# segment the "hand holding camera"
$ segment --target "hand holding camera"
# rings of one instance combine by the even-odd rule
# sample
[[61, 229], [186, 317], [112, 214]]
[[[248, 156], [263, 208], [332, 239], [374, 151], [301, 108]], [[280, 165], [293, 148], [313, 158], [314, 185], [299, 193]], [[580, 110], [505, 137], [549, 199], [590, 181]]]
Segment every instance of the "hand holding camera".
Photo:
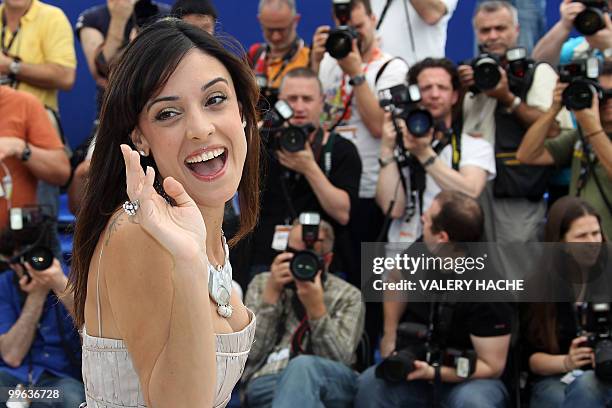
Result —
[[326, 43], [329, 37], [329, 33], [331, 29], [331, 26], [324, 25], [317, 28], [314, 34], [312, 44], [310, 56], [312, 66], [311, 67], [316, 71], [326, 52]]
[[585, 5], [580, 2], [576, 2], [572, 0], [563, 0], [560, 5], [559, 9], [561, 18], [560, 20], [563, 26], [570, 32], [573, 28], [574, 22], [577, 15], [585, 10]]
[[338, 64], [342, 70], [345, 74], [352, 78], [363, 73], [362, 68], [363, 61], [357, 43], [357, 39], [352, 39], [352, 48], [350, 52], [343, 58], [338, 60]]
[[291, 152], [283, 150], [277, 150], [277, 157], [281, 165], [300, 174], [305, 175], [313, 169], [318, 167], [309, 143], [305, 141], [304, 149], [295, 152]]
[[276, 293], [280, 294], [286, 285], [294, 280], [290, 268], [290, 262], [294, 255], [293, 253], [287, 252], [283, 252], [276, 256], [271, 265], [270, 270], [271, 274], [267, 285]]
[[580, 368], [586, 366], [590, 366], [594, 363], [593, 354], [593, 349], [589, 347], [584, 346], [587, 340], [587, 336], [581, 336], [572, 340], [569, 351], [564, 360], [564, 368], [568, 371]]
[[314, 281], [295, 279], [296, 293], [305, 309], [309, 319], [314, 320], [321, 318], [326, 312], [326, 308], [324, 302], [324, 293], [321, 278], [322, 271], [320, 269], [314, 277]]
[[609, 13], [605, 13], [602, 18], [603, 22], [603, 27], [592, 35], [584, 37], [592, 48], [597, 49], [603, 51], [607, 49], [612, 48], [612, 20]]
[[51, 290], [57, 293], [61, 293], [65, 290], [67, 283], [67, 279], [62, 270], [60, 263], [56, 258], [52, 258], [52, 263], [47, 267], [43, 269], [39, 269], [41, 266], [35, 263], [27, 262], [20, 264], [14, 266], [18, 276], [20, 277], [19, 282], [20, 288], [25, 292], [29, 294], [39, 294], [44, 297]]

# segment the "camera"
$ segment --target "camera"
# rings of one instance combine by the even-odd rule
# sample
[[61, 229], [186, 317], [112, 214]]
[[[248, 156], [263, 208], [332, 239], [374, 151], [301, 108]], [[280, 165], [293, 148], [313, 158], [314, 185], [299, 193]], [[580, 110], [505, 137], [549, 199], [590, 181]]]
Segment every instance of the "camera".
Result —
[[567, 64], [559, 66], [559, 71], [560, 81], [569, 84], [563, 92], [562, 97], [563, 104], [570, 110], [579, 110], [591, 107], [593, 95], [597, 95], [600, 100], [604, 99], [604, 92], [598, 81], [600, 69], [600, 61], [595, 57], [591, 57], [586, 59], [580, 60]]
[[38, 271], [43, 271], [49, 268], [53, 264], [54, 254], [50, 249], [44, 246], [37, 245], [33, 245], [27, 247], [18, 254], [8, 260], [8, 263], [17, 264], [22, 265], [25, 275], [28, 276], [28, 281], [31, 279], [25, 267], [26, 262], [34, 269]]
[[138, 0], [135, 4], [133, 14], [134, 18], [134, 22], [137, 27], [142, 28], [146, 25], [152, 23], [154, 19], [159, 13], [159, 7], [150, 0]]
[[300, 213], [299, 221], [302, 226], [302, 239], [306, 245], [307, 250], [299, 251], [294, 254], [289, 266], [291, 272], [295, 279], [302, 281], [314, 281], [317, 273], [324, 268], [324, 263], [321, 257], [313, 251], [314, 245], [318, 240], [320, 219], [320, 214], [312, 212]]
[[414, 361], [417, 360], [425, 361], [427, 355], [425, 344], [428, 334], [427, 326], [417, 323], [404, 322], [398, 325], [396, 341], [396, 352], [391, 355], [381, 362], [376, 368], [375, 374], [377, 378], [381, 378], [390, 382], [398, 382], [405, 381], [408, 374], [414, 370]]
[[398, 325], [396, 340], [396, 351], [376, 366], [375, 376], [390, 382], [398, 382], [405, 381], [408, 374], [415, 369], [414, 364], [415, 360], [425, 361], [429, 364], [436, 364], [455, 368], [457, 376], [464, 378], [468, 378], [476, 371], [477, 353], [471, 349], [461, 350], [445, 347], [446, 341], [451, 336], [450, 327], [454, 307], [453, 303], [440, 302], [433, 305], [434, 311], [431, 324], [427, 326], [421, 323], [405, 322]]
[[586, 315], [585, 317], [586, 323], [579, 334], [587, 336], [587, 340], [583, 345], [593, 349], [595, 357], [595, 373], [598, 378], [607, 381], [612, 381], [612, 317], [610, 309], [610, 303], [589, 303], [586, 308]]
[[484, 52], [483, 52], [474, 59], [470, 64], [473, 70], [474, 86], [480, 91], [487, 91], [495, 88], [501, 79], [501, 75], [498, 68], [501, 66], [501, 61], [496, 55]]
[[606, 0], [574, 0], [574, 2], [578, 2], [585, 5], [585, 9], [576, 16], [574, 20], [574, 26], [578, 32], [585, 36], [589, 36], [594, 34], [605, 27], [604, 14], [608, 12], [608, 5]]
[[471, 90], [474, 93], [491, 90], [497, 87], [501, 79], [500, 67], [504, 67], [507, 62], [507, 67], [508, 79], [510, 88], [522, 87], [522, 83], [532, 65], [527, 57], [527, 50], [522, 47], [515, 47], [507, 50], [502, 60], [499, 56], [485, 51], [484, 45], [479, 45], [480, 54], [472, 60], [464, 63], [471, 66], [473, 70], [474, 84]]
[[341, 59], [346, 57], [351, 52], [353, 40], [357, 38], [357, 33], [354, 28], [350, 27], [349, 23], [351, 15], [351, 0], [333, 0], [333, 8], [335, 17], [339, 22], [339, 26], [331, 30], [330, 31], [325, 46], [326, 51], [335, 59]]
[[274, 106], [278, 100], [279, 92], [278, 88], [268, 87], [268, 80], [266, 76], [262, 74], [258, 74], [256, 77], [256, 81], [260, 91], [260, 96], [257, 105], [257, 109], [260, 111], [266, 111], [270, 106]]
[[[379, 91], [379, 100], [380, 105], [383, 109], [391, 111], [394, 122], [398, 119], [404, 120], [409, 132], [416, 137], [424, 137], [430, 130], [433, 126], [433, 118], [430, 112], [417, 106], [421, 100], [421, 95], [417, 84], [407, 86], [403, 85], [399, 85]], [[398, 130], [398, 145], [403, 146], [400, 133]]]
[[314, 130], [314, 126], [310, 124], [302, 126], [297, 126], [287, 123], [293, 116], [294, 112], [288, 103], [283, 100], [278, 100], [270, 111], [266, 114], [261, 131], [262, 137], [269, 147], [274, 150], [283, 149], [289, 152], [296, 152], [304, 150], [306, 142], [310, 133]]

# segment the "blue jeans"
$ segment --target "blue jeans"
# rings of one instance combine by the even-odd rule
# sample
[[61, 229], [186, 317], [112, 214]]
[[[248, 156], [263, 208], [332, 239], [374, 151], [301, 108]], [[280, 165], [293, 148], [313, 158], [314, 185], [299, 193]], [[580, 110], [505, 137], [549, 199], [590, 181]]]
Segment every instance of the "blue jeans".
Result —
[[[427, 408], [431, 405], [432, 385], [428, 382], [419, 380], [399, 383], [392, 383], [375, 377], [375, 366], [372, 366], [361, 374], [358, 379], [358, 389], [355, 399], [354, 408], [395, 407]], [[500, 380], [492, 379], [476, 379], [457, 384], [442, 383], [440, 387], [439, 401], [442, 407], [455, 408], [463, 408], [506, 407], [508, 396], [506, 389]]]
[[[35, 388], [50, 389], [58, 389], [62, 390], [61, 400], [56, 403], [35, 402], [30, 405], [30, 408], [77, 408], [81, 403], [85, 401], [84, 386], [81, 382], [71, 377], [57, 377], [45, 372], [34, 386]], [[19, 379], [1, 370], [0, 371], [0, 387], [5, 387], [14, 388], [17, 384], [22, 383]]]
[[567, 408], [589, 408], [602, 407], [612, 405], [612, 383], [606, 383], [597, 378], [594, 371], [590, 370], [578, 377], [570, 384], [566, 386], [565, 393], [565, 398], [562, 407]]
[[248, 408], [279, 407], [283, 408], [297, 406], [301, 408], [318, 407], [351, 407], [355, 393], [357, 374], [344, 364], [321, 357], [308, 355], [301, 355], [292, 359], [284, 370], [277, 374], [263, 376], [249, 382], [246, 391]]

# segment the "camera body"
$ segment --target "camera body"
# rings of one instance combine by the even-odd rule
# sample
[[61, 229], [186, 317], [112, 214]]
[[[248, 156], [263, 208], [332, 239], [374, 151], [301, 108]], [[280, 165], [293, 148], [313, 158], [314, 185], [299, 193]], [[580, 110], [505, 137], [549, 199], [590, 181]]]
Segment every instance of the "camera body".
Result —
[[150, 0], [138, 0], [135, 4], [133, 14], [134, 18], [134, 22], [136, 26], [141, 28], [148, 24], [154, 22], [152, 21], [159, 13], [159, 7]]
[[376, 368], [376, 377], [391, 382], [401, 382], [406, 380], [407, 375], [413, 371], [415, 360], [425, 361], [430, 364], [439, 363], [444, 366], [455, 367], [458, 377], [468, 378], [475, 372], [477, 357], [475, 350], [461, 350], [450, 348], [441, 349], [431, 341], [435, 336], [424, 324], [405, 322], [398, 325], [396, 345], [396, 352], [384, 360]]
[[320, 218], [320, 214], [312, 212], [300, 213], [299, 221], [302, 226], [302, 239], [306, 245], [307, 250], [299, 251], [294, 254], [289, 266], [291, 273], [296, 280], [305, 281], [314, 281], [317, 273], [324, 268], [324, 263], [322, 258], [313, 251], [315, 242], [318, 241]]
[[351, 15], [351, 0], [333, 0], [333, 5], [334, 15], [339, 22], [339, 26], [331, 30], [330, 31], [325, 46], [326, 51], [335, 59], [341, 59], [346, 57], [352, 50], [352, 43], [354, 39], [358, 38], [357, 33], [354, 28], [350, 27], [349, 23]]
[[593, 349], [595, 357], [595, 373], [598, 378], [607, 381], [612, 381], [612, 315], [610, 307], [610, 303], [591, 303], [587, 305], [585, 318], [586, 323], [582, 328], [581, 335], [585, 335], [587, 339], [583, 345]]
[[262, 137], [266, 144], [273, 150], [283, 149], [289, 152], [297, 152], [303, 150], [309, 135], [314, 129], [313, 125], [297, 126], [289, 124], [289, 120], [293, 117], [294, 112], [288, 103], [283, 100], [278, 100], [270, 111], [265, 116], [261, 132]]
[[[434, 124], [433, 118], [430, 112], [419, 107], [421, 100], [421, 95], [417, 84], [406, 86], [402, 84], [386, 89], [379, 91], [379, 101], [381, 107], [386, 110], [390, 110], [394, 121], [398, 119], [404, 120], [409, 132], [416, 137], [425, 137]], [[403, 147], [403, 143], [401, 136], [401, 132], [398, 131], [398, 145]]]
[[482, 51], [476, 58], [469, 62], [473, 70], [474, 76], [474, 87], [473, 92], [477, 93], [494, 89], [499, 83], [501, 79], [500, 67], [504, 67], [504, 62], [507, 63], [506, 69], [508, 76], [509, 85], [511, 89], [521, 87], [521, 83], [526, 76], [531, 66], [527, 56], [527, 50], [522, 47], [515, 47], [507, 50], [503, 60], [498, 56], [494, 54]]
[[563, 92], [562, 97], [563, 104], [570, 110], [579, 110], [591, 107], [593, 95], [596, 94], [601, 101], [604, 97], [604, 92], [598, 81], [600, 70], [600, 61], [595, 57], [591, 57], [586, 59], [575, 61], [564, 65], [560, 65], [558, 69], [561, 82], [570, 84]]
[[608, 5], [606, 0], [574, 0], [574, 2], [578, 2], [585, 5], [585, 9], [576, 16], [574, 20], [574, 26], [577, 31], [583, 35], [588, 36], [595, 34], [598, 31], [605, 28], [604, 14], [609, 12]]
[[268, 86], [268, 81], [267, 77], [263, 74], [256, 74], [256, 81], [260, 91], [259, 99], [257, 105], [257, 109], [260, 111], [264, 111], [268, 110], [271, 105], [272, 107], [277, 103], [279, 95], [279, 89]]

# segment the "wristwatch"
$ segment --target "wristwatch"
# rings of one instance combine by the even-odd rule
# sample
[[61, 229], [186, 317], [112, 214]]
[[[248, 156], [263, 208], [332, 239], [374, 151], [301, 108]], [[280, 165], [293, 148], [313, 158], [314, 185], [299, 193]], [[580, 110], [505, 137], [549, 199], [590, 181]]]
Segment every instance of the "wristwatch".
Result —
[[512, 114], [518, 107], [521, 104], [522, 100], [520, 97], [516, 96], [515, 96], [510, 106], [505, 109], [505, 113], [508, 114]]
[[390, 157], [384, 158], [379, 157], [378, 160], [379, 164], [381, 169], [394, 162], [395, 161], [395, 157], [396, 156], [392, 155]]
[[349, 80], [349, 84], [354, 87], [358, 86], [366, 82], [366, 78], [364, 74], [360, 74], [353, 77]]
[[19, 74], [21, 69], [21, 60], [17, 59], [13, 59], [13, 60], [9, 65], [9, 71], [12, 76], [15, 76]]
[[434, 163], [438, 156], [436, 155], [432, 155], [422, 163], [423, 168], [425, 169]]
[[32, 152], [26, 140], [25, 145], [25, 146], [21, 154], [21, 161], [24, 162], [28, 161]]

